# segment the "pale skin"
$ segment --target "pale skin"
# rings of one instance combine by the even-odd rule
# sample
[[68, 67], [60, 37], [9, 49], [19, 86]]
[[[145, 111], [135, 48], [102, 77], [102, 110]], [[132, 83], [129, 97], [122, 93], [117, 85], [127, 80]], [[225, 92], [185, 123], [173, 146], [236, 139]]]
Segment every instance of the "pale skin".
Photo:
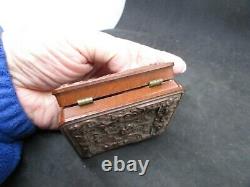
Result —
[[115, 73], [129, 69], [155, 63], [163, 63], [174, 62], [174, 70], [175, 74], [183, 73], [186, 69], [186, 64], [181, 58], [172, 54], [130, 41], [114, 37], [110, 35], [100, 32], [90, 32], [77, 30], [53, 31], [49, 30], [45, 31], [35, 30], [36, 29], [19, 33], [3, 33], [3, 43], [6, 54], [10, 74], [11, 74], [18, 98], [21, 104], [28, 116], [37, 127], [44, 129], [57, 129], [60, 109], [55, 98], [51, 93], [52, 90], [64, 84], [92, 78], [111, 73]]

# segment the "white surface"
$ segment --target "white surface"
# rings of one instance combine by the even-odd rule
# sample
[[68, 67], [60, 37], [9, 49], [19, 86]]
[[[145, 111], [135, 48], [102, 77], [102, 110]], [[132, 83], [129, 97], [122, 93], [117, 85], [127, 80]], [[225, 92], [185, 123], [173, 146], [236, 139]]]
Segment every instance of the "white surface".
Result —
[[90, 29], [96, 30], [100, 30], [114, 28], [118, 22], [120, 18], [123, 11], [126, 0], [0, 0], [0, 24], [4, 29], [5, 31], [10, 30], [14, 30], [16, 31], [34, 27], [37, 28], [61, 28], [63, 29], [68, 27]]

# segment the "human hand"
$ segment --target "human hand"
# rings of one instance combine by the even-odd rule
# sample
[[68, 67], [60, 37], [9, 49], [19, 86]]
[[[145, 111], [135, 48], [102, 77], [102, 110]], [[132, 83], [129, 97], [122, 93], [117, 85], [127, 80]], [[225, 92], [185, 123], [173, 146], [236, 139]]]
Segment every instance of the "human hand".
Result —
[[9, 71], [12, 77], [16, 92], [22, 106], [35, 125], [43, 129], [56, 129], [58, 126], [58, 122], [60, 110], [55, 97], [50, 92], [63, 84], [99, 76], [154, 63], [174, 62], [174, 70], [175, 74], [182, 73], [187, 69], [185, 63], [181, 58], [169, 53], [151, 48], [137, 43], [122, 39], [100, 32], [72, 31], [68, 31], [64, 33], [51, 31], [34, 31], [22, 33], [3, 33], [3, 42], [9, 67]]

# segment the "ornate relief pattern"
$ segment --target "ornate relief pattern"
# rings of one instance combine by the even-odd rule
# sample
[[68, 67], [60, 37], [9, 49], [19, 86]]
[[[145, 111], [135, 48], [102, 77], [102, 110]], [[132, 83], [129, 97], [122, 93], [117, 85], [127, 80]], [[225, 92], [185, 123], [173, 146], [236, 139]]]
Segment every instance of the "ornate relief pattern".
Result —
[[96, 117], [90, 119], [79, 121], [74, 123], [68, 124], [63, 125], [61, 129], [71, 142], [76, 149], [79, 154], [83, 157], [90, 157], [96, 154], [112, 149], [128, 144], [141, 141], [147, 138], [157, 135], [161, 133], [166, 129], [173, 114], [177, 106], [182, 94], [178, 92], [178, 94], [167, 96], [153, 101], [138, 103], [138, 105], [125, 107], [117, 111], [106, 114], [102, 114]]

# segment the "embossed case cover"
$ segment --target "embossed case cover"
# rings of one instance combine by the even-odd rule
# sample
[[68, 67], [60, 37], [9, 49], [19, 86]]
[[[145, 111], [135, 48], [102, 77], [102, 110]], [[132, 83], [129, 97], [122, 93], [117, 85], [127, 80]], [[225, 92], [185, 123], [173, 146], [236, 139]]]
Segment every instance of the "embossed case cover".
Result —
[[[173, 64], [160, 64], [136, 69], [125, 72], [121, 74], [109, 76], [95, 80], [82, 82], [64, 86], [53, 93], [57, 96], [58, 103], [63, 107], [61, 118], [61, 130], [82, 158], [91, 156], [125, 145], [141, 141], [161, 133], [166, 129], [173, 114], [180, 100], [183, 93], [183, 89], [181, 85], [177, 83], [173, 80]], [[75, 104], [79, 98], [89, 96], [84, 90], [88, 92], [89, 88], [90, 94], [94, 95], [94, 103], [83, 106], [79, 106]], [[163, 80], [162, 84], [154, 87], [148, 87], [148, 81], [156, 78]], [[99, 89], [98, 93], [92, 91]], [[78, 94], [82, 92], [85, 94]]]

